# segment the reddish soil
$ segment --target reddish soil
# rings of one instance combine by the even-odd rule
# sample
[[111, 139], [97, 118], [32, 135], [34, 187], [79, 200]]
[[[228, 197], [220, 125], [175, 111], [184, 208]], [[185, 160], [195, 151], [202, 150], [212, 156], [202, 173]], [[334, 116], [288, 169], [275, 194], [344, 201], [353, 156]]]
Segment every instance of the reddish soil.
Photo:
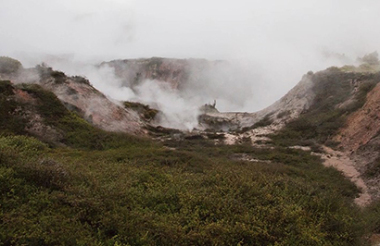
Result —
[[371, 139], [377, 135], [380, 129], [380, 82], [367, 96], [367, 100], [364, 106], [359, 110], [355, 112], [348, 117], [346, 127], [342, 129], [338, 135], [335, 140], [341, 142], [341, 147], [348, 151], [356, 151], [359, 147], [368, 143]]

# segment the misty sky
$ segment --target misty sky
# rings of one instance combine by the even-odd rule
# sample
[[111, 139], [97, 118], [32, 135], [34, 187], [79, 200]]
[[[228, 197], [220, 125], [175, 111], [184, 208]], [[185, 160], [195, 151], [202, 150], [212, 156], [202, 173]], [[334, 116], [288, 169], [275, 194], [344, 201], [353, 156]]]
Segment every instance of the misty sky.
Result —
[[288, 55], [296, 51], [297, 55], [308, 56], [310, 52], [330, 52], [356, 54], [376, 50], [380, 42], [380, 23], [378, 15], [380, 11], [380, 1], [374, 0], [291, 0], [274, 0], [270, 1], [240, 0], [231, 1], [203, 0], [182, 1], [176, 0], [5, 0], [0, 0], [0, 32], [1, 36], [0, 51], [1, 55], [14, 55], [18, 53], [40, 53], [73, 54], [80, 57], [122, 58], [159, 56], [168, 57], [197, 57], [213, 59], [222, 59], [241, 58], [252, 59], [256, 56]]
[[[274, 100], [297, 83], [303, 74], [310, 70], [319, 70], [331, 65], [341, 65], [355, 61], [356, 57], [376, 50], [380, 51], [380, 1], [376, 0], [239, 0], [232, 1], [220, 0], [195, 0], [189, 1], [171, 0], [0, 0], [0, 55], [12, 56], [31, 66], [33, 62], [40, 62], [36, 57], [48, 54], [66, 57], [77, 60], [104, 60], [159, 56], [163, 57], [238, 60], [261, 71], [268, 82], [267, 90], [272, 91]], [[346, 54], [345, 59], [335, 54]]]

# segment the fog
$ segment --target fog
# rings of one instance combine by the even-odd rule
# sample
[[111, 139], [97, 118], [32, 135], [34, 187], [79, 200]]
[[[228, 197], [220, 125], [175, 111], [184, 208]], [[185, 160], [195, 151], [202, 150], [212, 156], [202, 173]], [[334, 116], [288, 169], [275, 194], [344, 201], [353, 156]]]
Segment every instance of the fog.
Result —
[[[150, 80], [143, 84], [147, 91], [140, 91], [139, 95], [125, 87], [120, 87], [120, 81], [114, 77], [112, 71], [96, 71], [88, 64], [97, 64], [103, 61], [147, 57], [194, 58], [203, 58], [211, 60], [225, 60], [240, 67], [229, 74], [215, 74], [209, 78], [209, 85], [200, 88], [206, 95], [200, 99], [203, 104], [208, 97], [211, 102], [217, 96], [219, 111], [256, 111], [277, 100], [299, 81], [302, 75], [310, 70], [315, 71], [334, 65], [354, 64], [357, 57], [376, 50], [380, 51], [380, 23], [377, 18], [380, 11], [380, 0], [307, 0], [274, 0], [270, 1], [248, 0], [225, 1], [207, 0], [180, 1], [168, 0], [68, 0], [64, 1], [52, 0], [0, 0], [0, 55], [13, 57], [20, 60], [26, 66], [33, 66], [44, 61], [55, 68], [71, 74], [85, 75], [100, 90], [111, 97], [122, 100], [135, 99], [148, 102], [147, 96], [158, 99], [157, 104], [169, 106], [161, 101], [162, 95], [151, 94], [153, 85]], [[188, 105], [188, 109], [192, 109], [194, 102], [169, 91], [166, 97], [177, 101], [179, 105]], [[223, 81], [234, 81], [233, 85], [222, 82], [221, 76], [231, 78]], [[188, 90], [188, 98], [192, 97], [192, 91]], [[211, 93], [207, 88], [218, 89]]]

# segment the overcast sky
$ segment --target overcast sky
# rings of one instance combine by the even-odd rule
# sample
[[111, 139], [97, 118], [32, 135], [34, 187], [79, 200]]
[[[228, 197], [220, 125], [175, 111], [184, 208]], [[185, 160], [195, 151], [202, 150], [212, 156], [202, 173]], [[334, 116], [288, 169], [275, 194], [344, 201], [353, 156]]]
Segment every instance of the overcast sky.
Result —
[[[309, 70], [319, 70], [331, 65], [340, 65], [354, 61], [356, 57], [376, 50], [380, 51], [380, 0], [372, 0], [228, 0], [89, 0], [0, 0], [0, 55], [12, 56], [31, 66], [39, 55], [44, 54], [63, 56], [78, 60], [104, 60], [159, 56], [160, 57], [220, 59], [245, 61], [266, 75], [276, 98], [298, 82], [302, 75]], [[345, 59], [335, 54], [346, 54]]]
[[17, 53], [38, 53], [73, 54], [79, 57], [123, 58], [160, 56], [169, 57], [199, 57], [213, 59], [248, 58], [253, 60], [255, 56], [263, 56], [266, 52], [271, 58], [274, 53], [279, 56], [286, 55], [296, 52], [306, 57], [311, 52], [330, 52], [356, 54], [376, 50], [380, 43], [380, 1], [376, 0], [243, 0], [228, 1], [224, 0], [194, 0], [190, 1], [170, 0], [0, 0], [0, 54], [5, 55], [13, 55]]

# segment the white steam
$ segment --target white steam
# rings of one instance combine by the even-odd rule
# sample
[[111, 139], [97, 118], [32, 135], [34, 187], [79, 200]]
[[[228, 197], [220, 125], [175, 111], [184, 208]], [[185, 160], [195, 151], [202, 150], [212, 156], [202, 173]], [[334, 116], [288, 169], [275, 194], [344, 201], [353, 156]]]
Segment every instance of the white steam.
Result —
[[127, 101], [135, 98], [136, 96], [132, 89], [128, 87], [123, 86], [121, 79], [116, 77], [115, 74], [114, 69], [108, 66], [103, 66], [99, 68], [96, 68], [92, 66], [87, 66], [84, 71], [84, 76], [88, 78], [92, 85], [100, 91], [112, 98], [121, 101]]
[[[338, 66], [353, 63], [357, 57], [376, 50], [380, 52], [380, 27], [379, 15], [380, 1], [372, 0], [307, 0], [272, 0], [268, 1], [254, 0], [207, 0], [180, 1], [172, 0], [65, 0], [1, 0], [0, 17], [0, 56], [9, 56], [18, 59], [26, 66], [33, 66], [43, 61], [54, 68], [72, 75], [85, 75], [95, 87], [111, 97], [121, 100], [133, 99], [152, 104], [155, 97], [155, 103], [165, 110], [169, 122], [176, 124], [178, 118], [189, 123], [194, 117], [188, 111], [217, 99], [217, 108], [221, 111], [256, 111], [265, 107], [277, 100], [296, 84], [308, 70], [317, 71], [333, 65]], [[179, 94], [159, 88], [151, 89], [153, 82], [147, 81], [141, 86], [140, 91], [129, 88], [108, 68], [99, 69], [89, 65], [115, 59], [126, 59], [155, 57], [186, 58], [204, 58], [210, 60], [228, 60], [231, 66], [217, 68], [194, 75], [200, 78], [192, 80]], [[52, 55], [48, 61], [40, 58], [41, 53], [46, 59], [46, 54]], [[181, 106], [183, 110], [173, 109], [172, 105]]]
[[159, 115], [158, 124], [165, 127], [174, 128], [184, 130], [193, 130], [198, 124], [199, 107], [201, 106], [197, 101], [187, 98], [182, 97], [177, 90], [173, 89], [168, 83], [162, 81], [148, 80], [143, 81], [142, 83], [132, 88], [123, 85], [121, 79], [116, 77], [114, 69], [108, 66], [102, 66], [99, 68], [91, 67], [87, 67], [85, 76], [90, 80], [94, 87], [101, 91], [111, 98], [121, 101], [130, 101], [139, 102], [148, 105], [152, 108], [159, 109], [162, 113]]
[[160, 120], [160, 125], [167, 127], [180, 129], [185, 130], [191, 130], [198, 126], [199, 102], [189, 99], [187, 100], [179, 95], [178, 91], [172, 89], [168, 83], [158, 81], [146, 80], [141, 84], [136, 87], [136, 92], [137, 100], [141, 102], [149, 105], [162, 111], [163, 115]]
[[[199, 107], [202, 106], [203, 101], [199, 101], [199, 97], [191, 97], [195, 93], [190, 93], [186, 96], [181, 95], [178, 90], [173, 89], [168, 83], [162, 81], [146, 80], [132, 88], [126, 86], [123, 80], [115, 75], [115, 69], [107, 65], [97, 66], [90, 64], [76, 61], [73, 59], [57, 59], [50, 57], [41, 57], [41, 61], [47, 61], [48, 65], [53, 67], [53, 69], [60, 70], [70, 76], [79, 75], [86, 77], [94, 87], [110, 98], [120, 101], [128, 101], [139, 102], [148, 105], [152, 108], [162, 111], [158, 118], [157, 124], [166, 127], [190, 131], [197, 127], [198, 123]], [[132, 84], [130, 82], [126, 84]]]

